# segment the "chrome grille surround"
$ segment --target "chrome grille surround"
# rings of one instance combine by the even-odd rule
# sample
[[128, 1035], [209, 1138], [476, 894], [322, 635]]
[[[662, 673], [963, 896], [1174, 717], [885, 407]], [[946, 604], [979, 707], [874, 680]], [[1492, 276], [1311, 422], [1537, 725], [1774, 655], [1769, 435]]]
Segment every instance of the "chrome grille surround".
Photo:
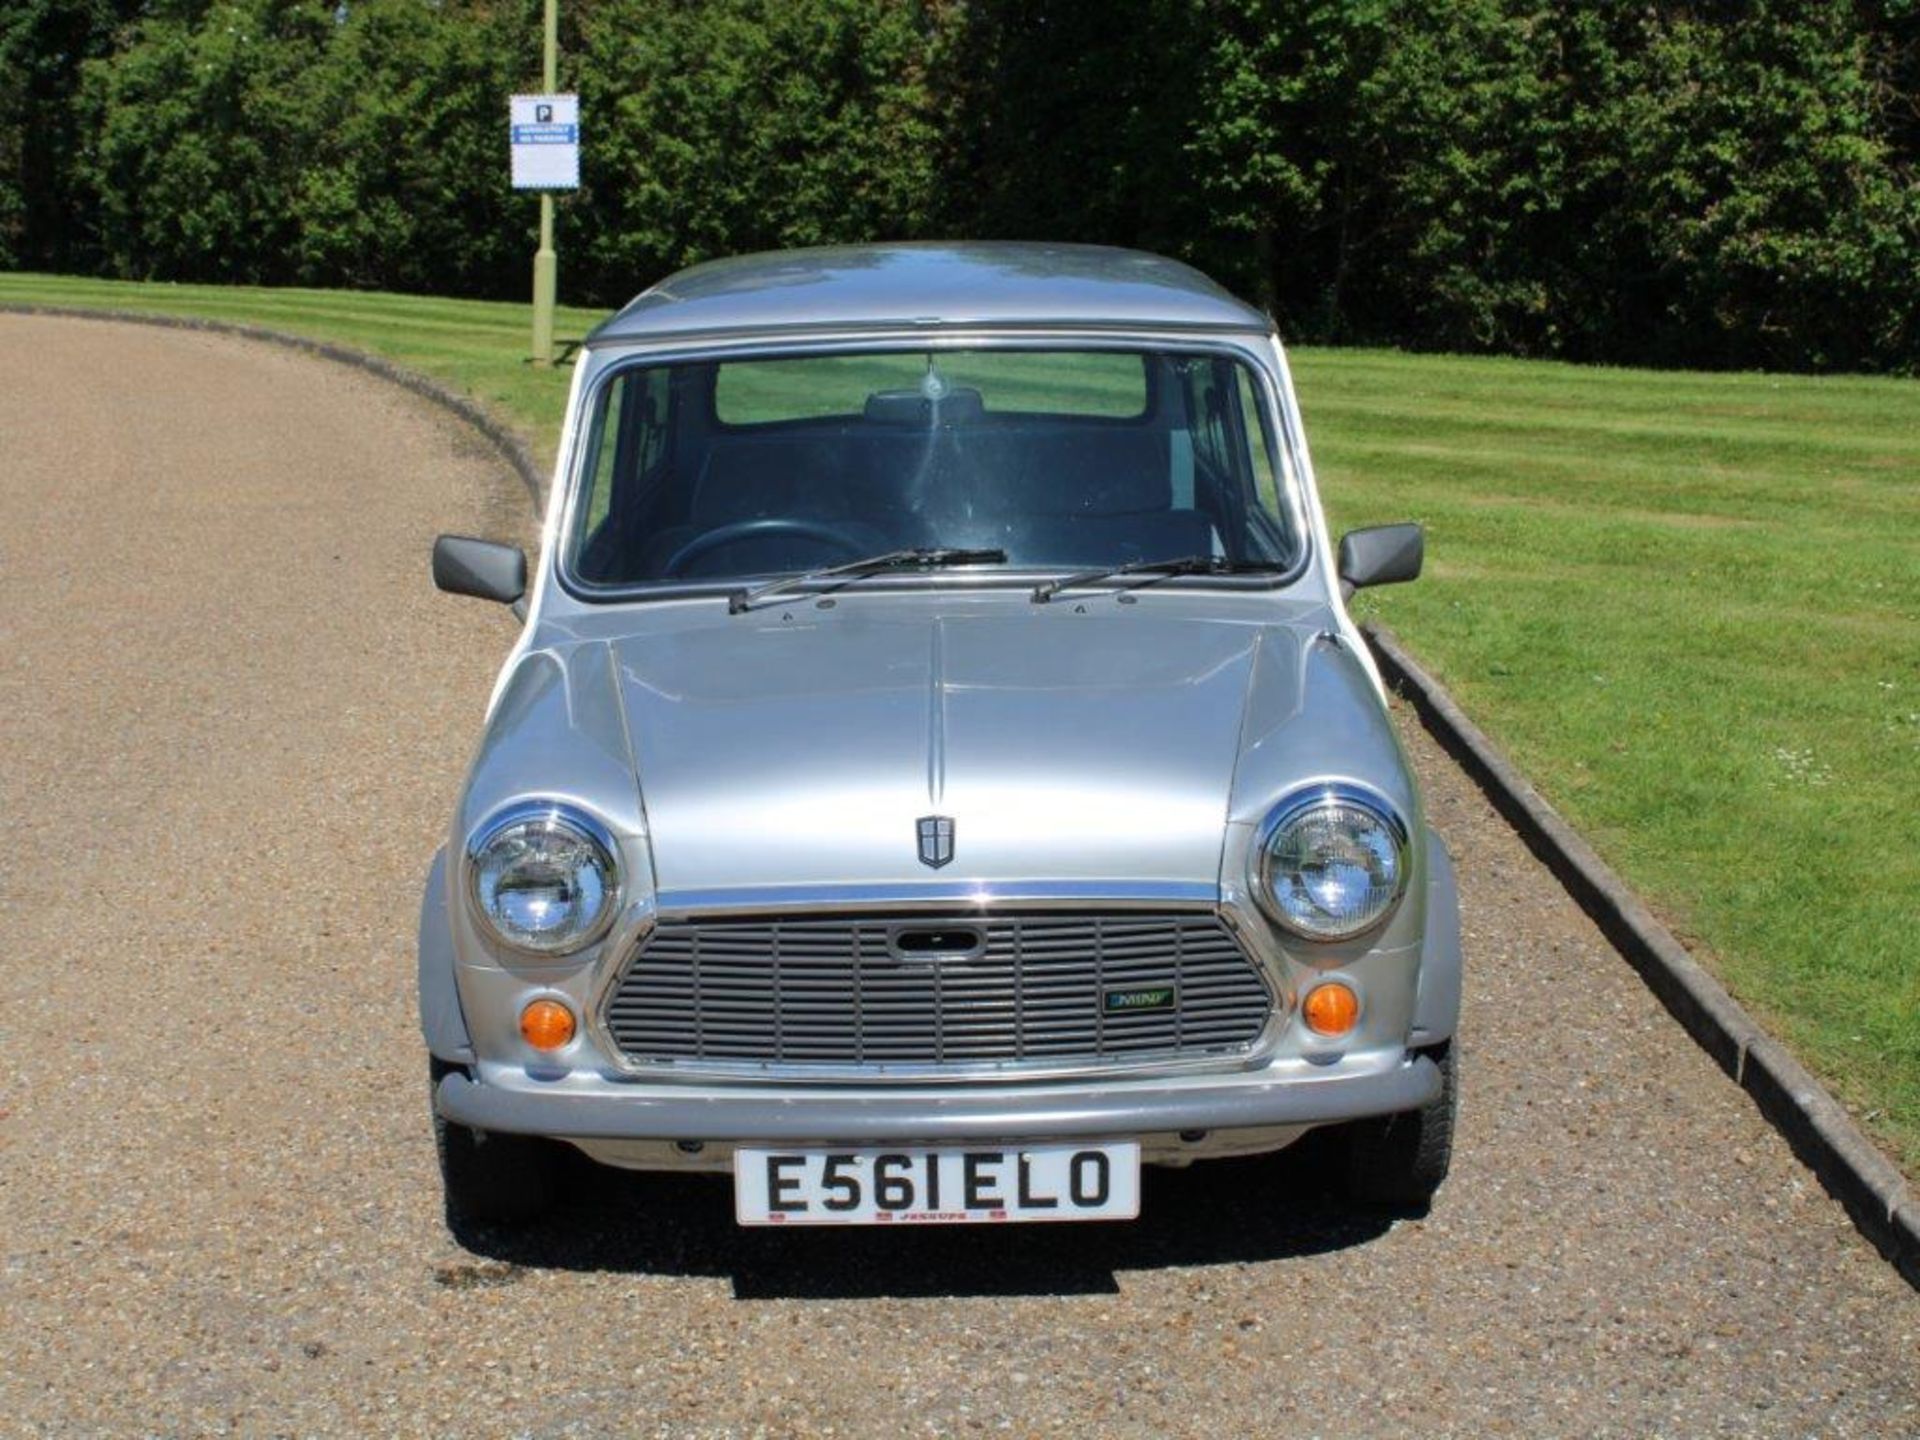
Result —
[[[1119, 904], [1043, 905], [1001, 909], [935, 907], [687, 913], [658, 917], [629, 944], [591, 1007], [590, 1023], [610, 1058], [631, 1074], [864, 1082], [1039, 1077], [1228, 1068], [1249, 1064], [1278, 1019], [1274, 985], [1222, 909], [1145, 907], [1122, 900]], [[930, 928], [976, 932], [965, 953], [929, 959], [901, 952], [901, 933]], [[1172, 987], [1172, 1008], [1110, 1013], [1106, 993]]]

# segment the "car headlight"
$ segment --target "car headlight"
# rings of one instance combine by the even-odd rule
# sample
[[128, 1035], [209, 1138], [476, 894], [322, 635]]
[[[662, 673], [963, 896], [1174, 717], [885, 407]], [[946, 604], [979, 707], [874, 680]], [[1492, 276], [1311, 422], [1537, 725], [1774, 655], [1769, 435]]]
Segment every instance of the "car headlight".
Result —
[[613, 841], [601, 825], [579, 811], [554, 802], [515, 806], [489, 819], [468, 846], [468, 867], [472, 897], [478, 915], [495, 937], [506, 945], [544, 955], [564, 954], [587, 946], [603, 934], [614, 916], [619, 888], [619, 873]]
[[1255, 891], [1260, 903], [1279, 924], [1310, 940], [1335, 941], [1353, 938], [1379, 924], [1390, 912], [1406, 886], [1408, 864], [1407, 829], [1386, 801], [1354, 787], [1329, 783], [1290, 797], [1277, 807], [1262, 830], [1255, 860]]

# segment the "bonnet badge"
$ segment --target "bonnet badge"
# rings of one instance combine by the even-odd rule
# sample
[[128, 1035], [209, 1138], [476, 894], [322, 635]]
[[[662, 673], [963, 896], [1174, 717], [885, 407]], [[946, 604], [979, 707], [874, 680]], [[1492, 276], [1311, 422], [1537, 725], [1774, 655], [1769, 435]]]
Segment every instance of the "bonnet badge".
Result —
[[941, 868], [952, 861], [954, 850], [954, 820], [944, 816], [928, 816], [917, 820], [919, 856], [922, 863], [932, 868]]

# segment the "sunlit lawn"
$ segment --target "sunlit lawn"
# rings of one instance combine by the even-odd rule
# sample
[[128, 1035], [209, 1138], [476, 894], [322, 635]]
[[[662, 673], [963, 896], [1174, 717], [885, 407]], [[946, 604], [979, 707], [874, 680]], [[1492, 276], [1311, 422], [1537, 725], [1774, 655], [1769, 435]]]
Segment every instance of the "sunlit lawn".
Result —
[[1429, 526], [1431, 571], [1419, 585], [1365, 596], [1362, 608], [1394, 625], [1577, 827], [1698, 947], [1730, 987], [1817, 1068], [1914, 1170], [1920, 1170], [1920, 507], [1920, 384], [1900, 381], [1658, 373], [1350, 351], [1302, 355], [1297, 380], [1323, 486], [1339, 525], [1412, 517]]
[[[147, 313], [201, 317], [282, 330], [361, 347], [448, 382], [523, 426], [539, 457], [552, 460], [570, 373], [564, 366], [538, 371], [525, 361], [530, 347], [531, 306], [376, 293], [278, 288], [151, 284], [0, 273], [0, 303], [127, 308]], [[604, 313], [564, 308], [557, 315], [556, 335], [579, 340]]]
[[[1297, 385], [1335, 527], [1412, 517], [1428, 525], [1430, 572], [1418, 585], [1364, 596], [1360, 608], [1393, 624], [1550, 798], [1698, 949], [1722, 978], [1840, 1092], [1913, 1173], [1920, 1172], [1920, 477], [1920, 382], [1584, 369], [1541, 363], [1310, 349], [1296, 354]], [[111, 306], [239, 320], [357, 344], [452, 382], [523, 426], [541, 453], [551, 456], [568, 374], [526, 366], [527, 306], [335, 292], [143, 285], [0, 274], [0, 302]], [[564, 311], [561, 335], [582, 336], [599, 315]]]

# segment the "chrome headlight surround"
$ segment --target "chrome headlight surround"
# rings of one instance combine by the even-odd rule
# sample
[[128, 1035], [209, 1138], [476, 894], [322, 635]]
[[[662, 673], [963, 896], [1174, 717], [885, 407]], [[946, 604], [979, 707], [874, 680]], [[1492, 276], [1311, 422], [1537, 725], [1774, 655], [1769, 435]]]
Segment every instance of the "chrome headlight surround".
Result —
[[[584, 810], [559, 800], [516, 803], [492, 814], [470, 834], [466, 847], [467, 891], [475, 916], [489, 937], [504, 946], [543, 957], [567, 956], [603, 938], [618, 913], [621, 887], [618, 847], [607, 827]], [[559, 910], [553, 922], [543, 928], [534, 923], [544, 907]]]
[[[1376, 793], [1345, 782], [1322, 782], [1284, 796], [1259, 829], [1252, 861], [1254, 894], [1261, 908], [1278, 926], [1309, 941], [1329, 942], [1349, 941], [1380, 926], [1393, 912], [1407, 887], [1411, 857], [1407, 825], [1392, 805]], [[1324, 855], [1329, 840], [1344, 840], [1348, 865], [1359, 867], [1367, 882], [1367, 895], [1360, 907], [1342, 916], [1324, 903], [1328, 887], [1324, 875], [1318, 886], [1303, 871], [1301, 847], [1312, 844], [1309, 827], [1334, 827], [1333, 836], [1323, 834], [1319, 848]]]

